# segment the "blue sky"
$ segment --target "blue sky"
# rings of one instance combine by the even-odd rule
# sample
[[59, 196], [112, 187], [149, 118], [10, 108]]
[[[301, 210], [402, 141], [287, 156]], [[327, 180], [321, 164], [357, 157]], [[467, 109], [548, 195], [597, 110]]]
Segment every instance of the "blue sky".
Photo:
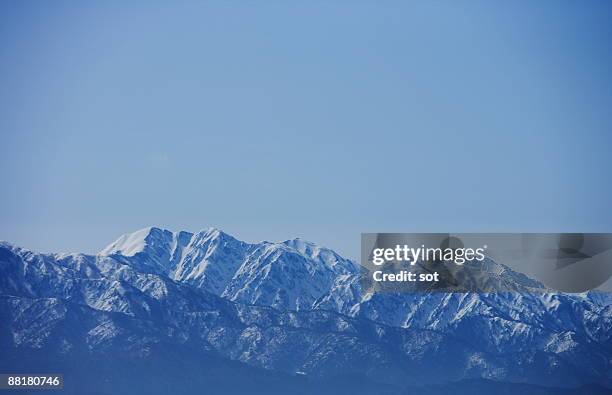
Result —
[[479, 2], [310, 1], [114, 2], [21, 2], [0, 4], [0, 174], [3, 186], [0, 196], [0, 238], [41, 251], [97, 251], [120, 234], [151, 225], [195, 231], [213, 225], [248, 241], [285, 239], [299, 236], [331, 247], [356, 259], [361, 232], [390, 231], [490, 232], [495, 231], [612, 231], [612, 155], [612, 6], [605, 1]]

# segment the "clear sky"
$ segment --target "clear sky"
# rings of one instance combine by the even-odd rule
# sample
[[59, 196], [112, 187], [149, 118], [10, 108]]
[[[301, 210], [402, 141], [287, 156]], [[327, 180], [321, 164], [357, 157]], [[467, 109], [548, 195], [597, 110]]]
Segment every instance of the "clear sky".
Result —
[[553, 231], [612, 231], [612, 3], [604, 1], [425, 1], [421, 2], [387, 1], [189, 1], [45, 2], [7, 1], [0, 3], [0, 238], [39, 251], [97, 251], [121, 234], [150, 225], [194, 231], [214, 225], [246, 241], [279, 240], [300, 236], [333, 248], [350, 257], [358, 258], [360, 233], [378, 231]]

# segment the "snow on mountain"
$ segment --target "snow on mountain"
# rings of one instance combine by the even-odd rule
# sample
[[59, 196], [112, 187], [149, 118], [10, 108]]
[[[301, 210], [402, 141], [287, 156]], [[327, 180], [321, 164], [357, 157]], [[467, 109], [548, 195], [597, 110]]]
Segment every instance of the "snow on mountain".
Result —
[[[152, 344], [188, 344], [199, 352], [212, 352], [256, 366], [317, 376], [359, 373], [400, 381], [455, 380], [475, 377], [549, 385], [577, 385], [592, 382], [610, 386], [612, 378], [612, 315], [609, 295], [600, 293], [568, 294], [550, 293], [535, 282], [494, 262], [487, 262], [494, 281], [503, 281], [532, 291], [528, 292], [486, 293], [446, 293], [438, 292], [361, 294], [357, 265], [330, 250], [299, 239], [276, 243], [247, 244], [213, 228], [196, 233], [168, 231], [153, 227], [123, 236], [96, 255], [72, 254], [39, 254], [5, 243], [0, 244], [0, 346], [42, 348], [61, 353], [85, 347], [94, 352], [126, 349], [138, 356], [151, 352]], [[406, 376], [406, 371], [420, 374]]]
[[173, 264], [169, 274], [172, 279], [192, 284], [209, 292], [219, 295], [224, 291], [228, 283], [244, 260], [251, 246], [215, 229], [211, 229], [193, 234], [181, 254]]
[[[324, 251], [313, 251], [306, 249], [301, 250], [294, 248], [295, 243], [262, 243], [251, 252], [235, 274], [222, 295], [231, 300], [246, 303], [270, 306], [281, 309], [297, 310], [304, 309], [312, 309], [316, 302], [331, 291], [337, 276], [355, 273], [355, 266], [351, 261], [337, 259]], [[305, 246], [301, 242], [298, 246]]]
[[323, 247], [318, 246], [315, 244], [298, 238], [284, 241], [283, 244], [297, 251], [306, 258], [314, 260], [339, 275], [347, 274], [347, 272], [354, 273], [358, 271], [358, 265], [353, 261], [343, 258], [333, 250]]
[[270, 306], [282, 309], [311, 309], [321, 298], [330, 295], [338, 276], [356, 274], [358, 270], [357, 264], [340, 256], [333, 251], [299, 239], [276, 243], [265, 242], [254, 244], [242, 242], [217, 229], [211, 228], [197, 233], [181, 232], [176, 233], [154, 227], [150, 227], [123, 236], [102, 250], [98, 255], [111, 257], [143, 270], [163, 274], [174, 280], [191, 284], [207, 291], [234, 301]]
[[184, 249], [189, 243], [194, 234], [187, 232], [172, 232], [167, 230], [154, 227], [148, 227], [130, 234], [123, 235], [116, 240], [101, 251], [98, 255], [103, 256], [110, 256], [121, 257], [132, 264], [140, 264], [144, 270], [152, 270], [158, 273], [168, 274], [182, 257]]
[[[376, 370], [397, 369], [396, 362], [401, 366], [418, 365], [425, 355], [435, 356], [446, 345], [457, 350], [458, 362], [445, 377], [460, 378], [465, 365], [462, 355], [473, 352], [469, 347], [454, 344], [444, 334], [399, 328], [383, 328], [373, 322], [353, 319], [333, 312], [318, 310], [298, 312], [276, 310], [268, 307], [237, 304], [182, 282], [175, 281], [161, 274], [139, 272], [110, 256], [63, 255], [59, 256], [43, 255], [3, 244], [0, 248], [0, 276], [3, 280], [0, 290], [0, 349], [4, 355], [13, 355], [19, 359], [27, 358], [31, 350], [42, 350], [45, 355], [61, 357], [75, 351], [135, 358], [147, 357], [160, 345], [189, 346], [195, 353], [211, 353], [258, 367], [292, 373], [299, 371], [313, 377], [331, 377], [350, 374], [376, 375]], [[414, 382], [433, 381], [433, 377], [414, 377]], [[396, 380], [382, 374], [377, 380]], [[18, 283], [23, 285], [17, 289], [11, 285]], [[411, 354], [416, 348], [420, 352]]]

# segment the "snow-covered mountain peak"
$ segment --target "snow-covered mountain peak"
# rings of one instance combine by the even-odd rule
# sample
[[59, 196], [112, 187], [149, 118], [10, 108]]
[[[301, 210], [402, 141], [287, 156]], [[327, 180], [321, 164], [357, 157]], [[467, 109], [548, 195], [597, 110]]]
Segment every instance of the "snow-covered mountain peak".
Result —
[[122, 235], [115, 241], [99, 252], [99, 255], [105, 255], [120, 254], [124, 256], [130, 257], [144, 251], [149, 246], [164, 244], [172, 241], [174, 234], [168, 230], [151, 226], [139, 230], [135, 232]]
[[155, 227], [149, 227], [122, 236], [99, 253], [100, 257], [112, 257], [139, 270], [165, 275], [176, 281], [189, 283], [218, 295], [225, 295], [232, 299], [239, 297], [250, 303], [254, 303], [266, 293], [265, 289], [289, 286], [294, 282], [292, 273], [302, 273], [304, 278], [309, 277], [308, 291], [302, 290], [301, 301], [293, 300], [289, 297], [276, 307], [294, 307], [311, 308], [314, 302], [333, 289], [336, 277], [344, 275], [355, 275], [358, 271], [355, 263], [342, 257], [331, 250], [298, 238], [281, 242], [265, 242], [252, 244], [241, 241], [217, 228], [211, 227], [195, 233], [185, 232], [175, 232]]
[[234, 241], [239, 241], [232, 236], [215, 227], [209, 227], [209, 228], [202, 230], [198, 232], [193, 235], [192, 244], [199, 243], [205, 243], [215, 241], [223, 242]]
[[287, 240], [282, 243], [283, 244], [298, 252], [303, 256], [309, 259], [314, 259], [328, 267], [333, 268], [338, 265], [339, 265], [338, 269], [342, 272], [347, 273], [355, 273], [358, 271], [358, 267], [356, 263], [342, 257], [334, 251], [328, 248], [319, 246], [317, 244], [298, 238]]
[[292, 248], [299, 252], [303, 255], [308, 257], [312, 257], [317, 256], [321, 248], [313, 243], [299, 238], [292, 239], [286, 240], [281, 243]]
[[9, 249], [13, 249], [15, 247], [10, 242], [2, 240], [0, 240], [0, 247], [1, 247]]

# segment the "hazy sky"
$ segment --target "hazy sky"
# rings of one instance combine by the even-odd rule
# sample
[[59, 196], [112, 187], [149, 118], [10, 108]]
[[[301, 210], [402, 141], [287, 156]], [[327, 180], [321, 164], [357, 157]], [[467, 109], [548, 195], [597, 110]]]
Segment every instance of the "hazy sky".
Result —
[[194, 231], [214, 225], [246, 241], [281, 240], [298, 236], [326, 245], [356, 259], [360, 232], [393, 231], [489, 232], [494, 231], [612, 231], [612, 3], [603, 1], [440, 2], [349, 1], [75, 2], [15, 2], [0, 3], [0, 238], [39, 251], [97, 251], [121, 234], [150, 225]]

